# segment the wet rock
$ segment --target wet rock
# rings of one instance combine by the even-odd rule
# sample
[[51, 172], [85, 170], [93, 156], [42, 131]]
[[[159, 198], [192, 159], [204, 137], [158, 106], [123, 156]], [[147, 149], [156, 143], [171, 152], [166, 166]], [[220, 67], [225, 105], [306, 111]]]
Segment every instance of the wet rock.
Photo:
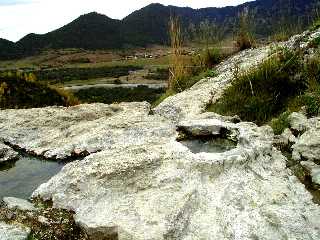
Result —
[[307, 171], [311, 177], [313, 185], [314, 184], [319, 190], [320, 188], [320, 166], [312, 162], [308, 161], [302, 161], [301, 164]]
[[184, 121], [180, 122], [177, 126], [178, 131], [182, 131], [192, 136], [208, 136], [217, 135], [215, 136], [221, 135], [225, 130], [226, 132], [226, 126], [224, 126], [223, 122], [219, 120], [213, 119], [204, 119], [202, 120], [194, 120]]
[[4, 197], [3, 200], [5, 204], [8, 209], [16, 209], [24, 211], [35, 211], [36, 209], [33, 204], [26, 200], [12, 197]]
[[14, 160], [18, 158], [18, 153], [8, 146], [0, 142], [0, 166], [3, 163]]
[[30, 229], [22, 226], [20, 225], [10, 225], [3, 222], [0, 222], [0, 239], [3, 240], [27, 240], [28, 237], [30, 233]]

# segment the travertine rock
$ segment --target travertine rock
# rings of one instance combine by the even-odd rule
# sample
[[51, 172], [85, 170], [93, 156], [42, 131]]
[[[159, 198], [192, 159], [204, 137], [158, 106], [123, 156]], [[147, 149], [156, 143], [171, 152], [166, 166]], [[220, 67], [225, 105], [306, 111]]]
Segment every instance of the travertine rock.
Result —
[[28, 237], [30, 233], [30, 229], [27, 228], [19, 225], [10, 225], [3, 222], [0, 222], [0, 239], [3, 240], [27, 240]]

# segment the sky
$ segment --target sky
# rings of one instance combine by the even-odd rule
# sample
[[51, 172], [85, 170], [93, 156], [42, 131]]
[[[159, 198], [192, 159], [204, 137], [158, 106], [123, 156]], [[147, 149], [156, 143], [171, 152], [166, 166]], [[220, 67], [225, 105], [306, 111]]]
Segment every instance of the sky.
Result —
[[166, 5], [172, 5], [184, 7], [186, 6], [194, 8], [215, 7], [219, 7], [236, 5], [249, 1], [247, 0], [88, 0], [5, 0], [0, 0], [0, 38], [7, 39], [13, 41], [17, 41], [29, 33], [43, 34], [59, 28], [75, 19], [81, 15], [87, 13], [94, 11], [115, 19], [121, 19], [123, 18], [132, 12], [141, 8], [151, 3], [157, 2]]

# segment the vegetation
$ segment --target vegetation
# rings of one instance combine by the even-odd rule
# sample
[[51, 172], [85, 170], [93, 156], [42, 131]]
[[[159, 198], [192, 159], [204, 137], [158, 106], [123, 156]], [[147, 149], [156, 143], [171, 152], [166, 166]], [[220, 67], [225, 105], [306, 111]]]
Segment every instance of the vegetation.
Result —
[[115, 77], [115, 78], [128, 75], [130, 71], [138, 70], [143, 68], [142, 67], [127, 65], [129, 66], [109, 66], [89, 68], [62, 68], [43, 70], [32, 71], [31, 73], [33, 73], [39, 81], [45, 81], [52, 84], [62, 83], [74, 80], [84, 80], [96, 78], [108, 78]]
[[169, 79], [169, 69], [167, 68], [158, 68], [154, 71], [149, 72], [147, 76], [145, 77], [146, 79], [155, 80], [165, 80], [165, 81]]
[[[122, 48], [127, 49], [138, 46], [146, 46], [152, 44], [167, 44], [171, 41], [167, 29], [169, 20], [171, 15], [180, 16], [183, 35], [192, 41], [206, 43], [208, 40], [213, 41], [230, 36], [234, 31], [234, 23], [237, 22], [239, 12], [243, 12], [246, 7], [250, 13], [254, 10], [258, 13], [254, 15], [254, 26], [253, 33], [257, 36], [264, 38], [268, 37], [275, 32], [275, 26], [277, 26], [283, 17], [295, 25], [308, 26], [311, 13], [318, 0], [312, 0], [308, 1], [302, 0], [271, 0], [267, 1], [261, 0], [257, 0], [246, 4], [233, 7], [196, 9], [174, 7], [157, 4], [152, 4], [129, 15], [121, 21], [112, 19], [96, 13], [92, 13], [81, 16], [77, 19], [61, 28], [43, 35], [29, 34], [16, 43], [5, 41], [0, 41], [0, 59], [12, 59], [36, 54], [45, 49], [50, 48], [55, 49], [74, 48], [91, 49], [89, 50], [102, 49], [115, 49]], [[288, 11], [284, 14], [282, 9], [288, 9]]]
[[[257, 67], [242, 73], [236, 75], [231, 87], [227, 89], [222, 98], [217, 102], [209, 106], [209, 110], [228, 115], [239, 115], [241, 119], [248, 121], [253, 121], [259, 124], [264, 124], [288, 109], [292, 103], [298, 101], [295, 99], [301, 99], [305, 100], [306, 95], [309, 90], [314, 94], [317, 95], [315, 91], [310, 89], [311, 79], [310, 74], [309, 63], [304, 64], [303, 58], [298, 53], [292, 52], [286, 49], [281, 49]], [[296, 108], [306, 104], [311, 104], [306, 101], [302, 101], [295, 104]], [[316, 72], [316, 77], [320, 76]], [[317, 86], [320, 85], [318, 81]]]
[[239, 18], [239, 30], [236, 37], [236, 46], [240, 51], [251, 48], [254, 46], [254, 41], [253, 35], [250, 28], [251, 24], [250, 21], [250, 17], [252, 17], [249, 12], [248, 9], [245, 9], [240, 13]]
[[32, 78], [30, 82], [30, 74], [27, 75], [19, 73], [13, 73], [9, 72], [0, 74], [0, 109], [13, 108], [29, 108], [51, 106], [51, 105], [68, 106], [78, 104], [78, 102], [76, 98], [72, 96], [72, 94], [67, 92], [51, 88], [44, 84], [37, 82]]
[[216, 48], [209, 49], [208, 44], [204, 51], [199, 55], [195, 57], [186, 57], [183, 53], [182, 49], [183, 43], [183, 39], [182, 35], [181, 26], [178, 18], [171, 18], [169, 25], [169, 31], [171, 39], [171, 46], [172, 52], [170, 66], [169, 70], [170, 74], [169, 80], [168, 89], [170, 93], [175, 92], [180, 92], [192, 86], [201, 79], [205, 77], [213, 77], [216, 75], [213, 68], [225, 58], [228, 56], [226, 54], [222, 54], [220, 50]]
[[74, 93], [77, 98], [81, 100], [81, 102], [93, 103], [98, 102], [109, 104], [117, 102], [136, 102], [147, 101], [150, 103], [152, 103], [158, 99], [164, 93], [164, 89], [159, 89], [149, 88], [146, 86], [137, 86], [139, 87], [131, 88], [118, 87], [114, 88], [94, 88], [82, 89]]
[[187, 68], [185, 59], [183, 58], [182, 51], [182, 40], [183, 42], [182, 35], [181, 26], [178, 17], [171, 17], [169, 24], [169, 28], [170, 38], [172, 52], [169, 71], [170, 73], [168, 85], [168, 89], [171, 90], [179, 91], [183, 90], [181, 85], [184, 80], [183, 78], [185, 78], [188, 74], [188, 69]]
[[272, 119], [271, 123], [270, 124], [273, 129], [275, 134], [278, 135], [280, 135], [285, 129], [290, 127], [290, 124], [288, 118], [291, 112], [289, 111], [287, 111], [283, 113], [278, 116], [280, 117]]

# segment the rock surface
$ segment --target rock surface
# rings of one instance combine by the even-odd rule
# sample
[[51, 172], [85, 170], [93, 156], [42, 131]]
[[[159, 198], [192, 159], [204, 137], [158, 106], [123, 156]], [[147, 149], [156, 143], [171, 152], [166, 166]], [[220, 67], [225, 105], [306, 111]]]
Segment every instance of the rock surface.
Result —
[[[117, 105], [106, 105], [102, 104], [82, 105], [68, 108], [58, 107], [51, 107], [39, 109], [6, 110], [0, 111], [0, 138], [9, 143], [39, 156], [56, 159], [66, 159], [75, 156], [81, 156], [111, 148], [125, 148], [129, 145], [137, 145], [146, 144], [148, 140], [150, 144], [158, 141], [157, 136], [161, 137], [160, 135], [164, 132], [169, 135], [173, 133], [172, 127], [168, 127], [172, 124], [156, 116], [149, 115], [150, 108], [148, 103], [134, 103], [128, 104], [125, 103]], [[141, 133], [146, 133], [143, 137]]]
[[310, 177], [311, 175], [312, 183], [315, 184], [319, 189], [320, 185], [320, 166], [312, 162], [308, 161], [304, 161], [300, 164], [305, 168], [306, 168], [309, 173]]
[[27, 240], [28, 237], [30, 233], [30, 229], [24, 227], [19, 225], [10, 225], [3, 222], [0, 222], [0, 239], [3, 240]]
[[[120, 240], [177, 240], [263, 239], [268, 240], [281, 239], [310, 240], [320, 239], [320, 207], [313, 203], [311, 195], [286, 166], [286, 158], [272, 146], [274, 136], [270, 127], [258, 127], [252, 123], [232, 123], [235, 118], [227, 118], [211, 113], [204, 113], [207, 104], [218, 99], [231, 82], [236, 64], [243, 70], [253, 66], [268, 56], [269, 47], [239, 53], [218, 66], [219, 77], [202, 80], [190, 89], [167, 99], [151, 112], [149, 103], [125, 103], [117, 105], [92, 104], [68, 108], [54, 107], [26, 110], [10, 110], [0, 111], [0, 138], [27, 151], [49, 158], [67, 159], [73, 156], [90, 155], [83, 159], [69, 163], [54, 177], [35, 191], [32, 196], [52, 201], [54, 207], [75, 211], [75, 220], [92, 239], [103, 239], [113, 237]], [[205, 152], [195, 153], [177, 141], [181, 128], [196, 139], [210, 135], [225, 137], [225, 129], [237, 142], [237, 146], [229, 151], [214, 153]], [[315, 128], [317, 120], [309, 120], [305, 134]], [[295, 145], [295, 152], [304, 157], [304, 149], [298, 147], [302, 135]], [[294, 37], [286, 45], [294, 47], [299, 43]]]
[[320, 117], [317, 117], [309, 119], [302, 115], [303, 114], [294, 113], [289, 117], [291, 120], [291, 128], [298, 130], [303, 134], [297, 138], [296, 143], [292, 146], [293, 152], [293, 156], [294, 160], [298, 161], [307, 160], [320, 163]]
[[273, 131], [267, 127], [259, 128], [249, 123], [234, 124], [225, 122], [224, 125], [239, 130], [239, 142], [237, 148], [225, 153], [204, 153], [194, 154], [175, 140], [174, 135], [157, 144], [127, 147], [126, 149], [114, 149], [94, 154], [81, 161], [76, 161], [65, 166], [62, 171], [48, 182], [40, 186], [33, 195], [47, 199], [52, 199], [55, 207], [71, 209], [76, 212], [75, 220], [91, 235], [99, 233], [100, 239], [117, 233], [120, 240], [131, 239], [248, 239], [260, 237], [267, 239], [293, 238], [298, 239], [320, 239], [320, 230], [318, 224], [320, 217], [320, 209], [313, 203], [310, 195], [299, 181], [285, 168], [285, 159], [279, 152], [272, 148]]
[[33, 204], [26, 200], [12, 197], [6, 197], [2, 199], [8, 209], [16, 209], [24, 211], [35, 211], [36, 209]]
[[8, 162], [6, 161], [11, 161], [18, 158], [18, 153], [8, 146], [0, 142], [0, 164], [3, 163]]

